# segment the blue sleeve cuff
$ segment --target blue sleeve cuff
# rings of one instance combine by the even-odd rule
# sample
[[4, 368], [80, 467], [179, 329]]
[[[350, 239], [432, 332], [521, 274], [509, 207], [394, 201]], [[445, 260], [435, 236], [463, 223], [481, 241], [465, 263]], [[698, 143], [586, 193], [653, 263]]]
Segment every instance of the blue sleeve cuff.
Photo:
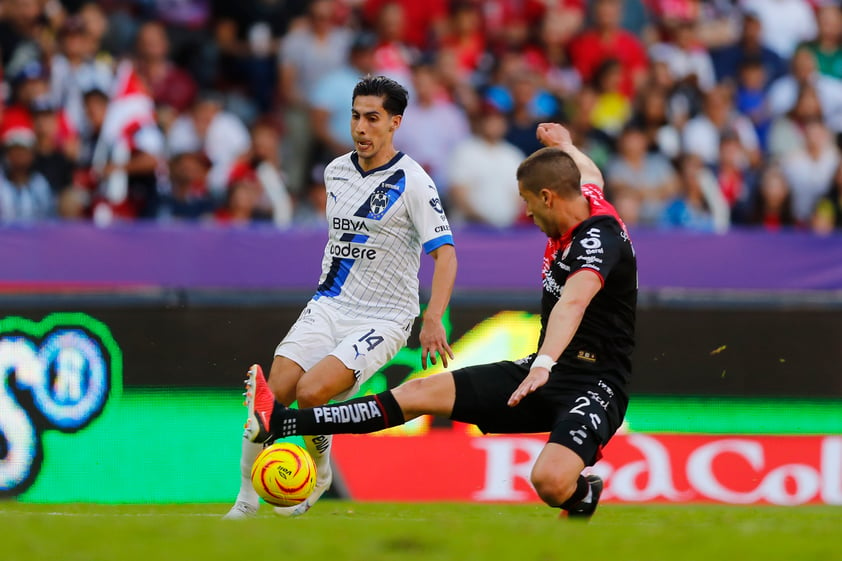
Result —
[[423, 251], [427, 254], [444, 245], [454, 245], [453, 238], [451, 234], [447, 234], [442, 236], [432, 239], [423, 244]]

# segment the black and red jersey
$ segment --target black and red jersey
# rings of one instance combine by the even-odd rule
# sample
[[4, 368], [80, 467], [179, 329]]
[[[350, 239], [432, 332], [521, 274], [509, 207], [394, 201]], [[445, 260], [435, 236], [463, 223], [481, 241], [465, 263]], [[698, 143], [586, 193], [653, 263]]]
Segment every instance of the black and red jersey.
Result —
[[638, 288], [636, 258], [627, 230], [614, 208], [605, 198], [601, 190], [595, 184], [582, 185], [582, 191], [590, 206], [590, 217], [578, 224], [560, 237], [548, 239], [543, 265], [542, 325], [539, 347], [543, 342], [550, 313], [557, 302], [569, 277], [585, 270], [590, 270], [599, 276], [603, 285], [588, 306], [578, 330], [557, 363], [578, 369], [604, 373], [617, 372], [626, 383], [631, 370], [631, 356], [634, 346], [635, 314]]

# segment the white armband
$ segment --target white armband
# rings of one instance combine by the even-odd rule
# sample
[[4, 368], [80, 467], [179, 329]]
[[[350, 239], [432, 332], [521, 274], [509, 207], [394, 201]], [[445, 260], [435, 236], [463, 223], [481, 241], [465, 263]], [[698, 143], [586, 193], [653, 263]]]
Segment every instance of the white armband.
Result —
[[549, 355], [543, 354], [537, 356], [533, 361], [530, 368], [534, 368], [538, 367], [545, 368], [550, 371], [556, 363]]

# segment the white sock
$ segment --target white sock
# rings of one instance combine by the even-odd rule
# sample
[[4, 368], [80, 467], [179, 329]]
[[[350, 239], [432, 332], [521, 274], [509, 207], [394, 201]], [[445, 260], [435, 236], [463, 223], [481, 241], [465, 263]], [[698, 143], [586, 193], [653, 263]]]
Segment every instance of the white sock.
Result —
[[237, 501], [243, 501], [251, 505], [259, 506], [259, 496], [253, 487], [251, 480], [251, 470], [255, 460], [263, 448], [263, 443], [255, 443], [243, 438], [240, 465], [241, 475], [240, 488], [237, 497]]
[[303, 439], [306, 448], [312, 457], [317, 467], [317, 483], [319, 483], [329, 476], [331, 470], [330, 465], [330, 452], [333, 435], [314, 435], [312, 436], [304, 436]]

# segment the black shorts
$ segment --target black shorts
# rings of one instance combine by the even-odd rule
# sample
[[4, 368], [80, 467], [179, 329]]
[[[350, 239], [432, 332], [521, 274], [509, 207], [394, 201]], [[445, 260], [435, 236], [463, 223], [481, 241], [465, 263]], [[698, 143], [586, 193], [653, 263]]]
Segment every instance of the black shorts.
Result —
[[485, 433], [527, 433], [550, 432], [549, 441], [565, 446], [578, 454], [586, 465], [592, 465], [601, 457], [600, 451], [622, 423], [628, 400], [623, 385], [618, 382], [618, 376], [607, 373], [602, 374], [569, 368], [559, 365], [553, 368], [548, 383], [523, 399], [516, 407], [509, 407], [506, 402], [528, 374], [531, 360], [518, 362], [506, 361], [463, 368], [453, 372], [456, 394], [451, 420], [475, 424]]

